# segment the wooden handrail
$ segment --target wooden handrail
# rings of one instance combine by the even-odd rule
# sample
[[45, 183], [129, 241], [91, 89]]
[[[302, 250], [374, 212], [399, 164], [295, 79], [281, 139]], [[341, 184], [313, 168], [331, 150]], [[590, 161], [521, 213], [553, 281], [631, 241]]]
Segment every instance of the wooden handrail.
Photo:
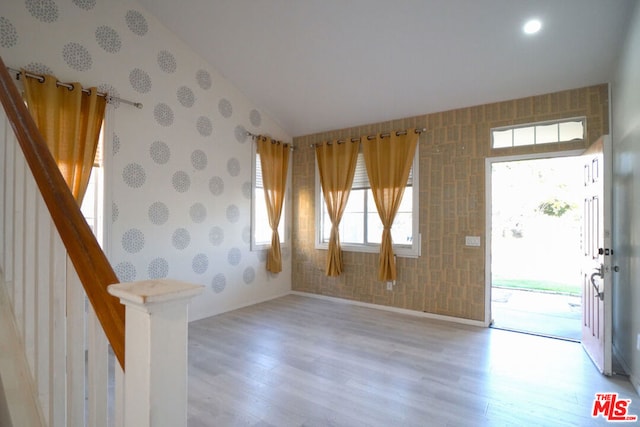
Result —
[[13, 81], [1, 57], [0, 58], [0, 100], [17, 138], [27, 162], [80, 280], [106, 335], [121, 366], [124, 371], [124, 359], [125, 309], [118, 299], [107, 293], [107, 286], [120, 282], [80, 210], [57, 165]]

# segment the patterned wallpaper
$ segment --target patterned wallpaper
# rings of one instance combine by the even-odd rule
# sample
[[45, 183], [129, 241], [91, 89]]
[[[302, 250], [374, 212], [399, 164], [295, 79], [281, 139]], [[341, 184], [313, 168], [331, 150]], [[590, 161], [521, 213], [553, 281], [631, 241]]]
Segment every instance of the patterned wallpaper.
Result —
[[135, 1], [106, 0], [5, 0], [0, 5], [0, 54], [7, 65], [14, 68], [24, 67], [31, 72], [55, 74], [61, 81], [77, 81], [115, 96], [144, 103], [142, 111], [121, 102], [113, 102], [107, 116], [108, 133], [105, 143], [111, 220], [108, 235], [108, 255], [120, 280], [127, 281], [167, 277], [205, 285], [207, 291], [191, 304], [191, 318], [196, 319], [277, 296], [290, 291], [291, 250], [284, 246], [284, 271], [275, 277], [265, 271], [265, 252], [250, 252], [251, 140], [245, 132], [262, 133], [284, 140], [292, 139], [224, 78], [173, 35]]
[[[558, 150], [571, 150], [584, 148], [600, 136], [609, 132], [609, 105], [607, 84], [460, 109], [300, 137], [293, 140], [297, 148], [293, 175], [294, 245], [292, 284], [294, 290], [419, 311], [480, 321], [484, 321], [485, 289], [485, 158]], [[403, 129], [424, 127], [428, 130], [420, 135], [419, 146], [420, 212], [421, 258], [398, 258], [398, 280], [392, 291], [387, 291], [384, 283], [377, 280], [378, 253], [343, 252], [345, 272], [335, 279], [324, 275], [326, 250], [315, 250], [315, 156], [310, 144], [331, 140]], [[490, 148], [490, 129], [495, 127], [580, 116], [587, 116], [587, 140], [562, 144], [496, 149]], [[467, 247], [464, 240], [466, 235], [481, 236], [482, 247]]]

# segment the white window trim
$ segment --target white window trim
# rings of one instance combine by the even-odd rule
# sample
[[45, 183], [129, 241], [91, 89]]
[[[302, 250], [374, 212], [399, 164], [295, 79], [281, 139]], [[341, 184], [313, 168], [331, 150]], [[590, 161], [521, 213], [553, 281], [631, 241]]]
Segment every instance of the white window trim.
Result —
[[[251, 157], [251, 209], [251, 218], [250, 247], [251, 251], [262, 251], [270, 248], [271, 243], [256, 243], [255, 238], [256, 223], [255, 206], [254, 202], [256, 195], [256, 171], [257, 149], [257, 145], [254, 140], [251, 145], [252, 152]], [[290, 221], [292, 205], [291, 200], [291, 189], [292, 157], [290, 155], [287, 174], [287, 181], [285, 195], [285, 200], [281, 217], [281, 223], [283, 223], [283, 228], [284, 232], [280, 234], [281, 248], [287, 248], [290, 244]]]
[[[412, 176], [412, 232], [414, 237], [411, 245], [393, 244], [394, 255], [401, 257], [412, 258], [417, 258], [421, 256], [421, 235], [419, 231], [419, 181], [419, 150], [417, 145], [414, 155]], [[324, 202], [322, 195], [319, 172], [317, 162], [315, 164], [315, 249], [328, 250], [328, 242], [322, 242], [322, 209]], [[375, 253], [379, 253], [380, 249], [380, 244], [360, 244], [346, 243], [340, 242], [341, 250], [348, 252]]]

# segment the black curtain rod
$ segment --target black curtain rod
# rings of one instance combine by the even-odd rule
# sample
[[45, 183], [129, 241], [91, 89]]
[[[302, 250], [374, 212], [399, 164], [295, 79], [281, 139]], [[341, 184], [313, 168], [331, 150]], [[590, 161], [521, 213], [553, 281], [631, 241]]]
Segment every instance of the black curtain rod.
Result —
[[[260, 139], [264, 140], [265, 141], [267, 137], [262, 135], [254, 134], [248, 131], [246, 131], [246, 136], [251, 136], [253, 140]], [[278, 140], [272, 139], [271, 138], [272, 144], [278, 144], [289, 145], [291, 150], [292, 152], [295, 148], [292, 143], [286, 143]]]
[[[350, 141], [351, 143], [360, 142], [362, 137], [358, 138], [353, 138], [344, 140], [339, 138], [336, 142], [340, 144]], [[318, 143], [308, 145], [311, 147], [316, 147], [324, 143], [330, 145], [334, 142], [330, 141]], [[395, 131], [396, 136], [405, 135], [407, 134], [407, 129], [402, 131]], [[420, 134], [427, 131], [426, 127], [421, 129], [415, 129], [415, 134]], [[392, 133], [384, 133], [380, 134], [380, 138], [390, 137]], [[369, 140], [373, 139], [377, 137], [377, 135], [368, 135], [365, 139]]]
[[[139, 109], [143, 109], [143, 104], [139, 102], [135, 102], [124, 99], [117, 97], [112, 96], [107, 93], [97, 92], [97, 96], [105, 97], [107, 102], [115, 101], [119, 101], [126, 104], [134, 106]], [[44, 76], [28, 72], [24, 72], [8, 67], [7, 69], [11, 72], [16, 73], [16, 80], [20, 80], [20, 75], [24, 75], [25, 77], [30, 78], [37, 79], [40, 83], [44, 83]], [[73, 84], [56, 81], [56, 85], [59, 87], [65, 87], [71, 90], [74, 88]], [[89, 94], [91, 92], [87, 89], [82, 89], [83, 93]]]

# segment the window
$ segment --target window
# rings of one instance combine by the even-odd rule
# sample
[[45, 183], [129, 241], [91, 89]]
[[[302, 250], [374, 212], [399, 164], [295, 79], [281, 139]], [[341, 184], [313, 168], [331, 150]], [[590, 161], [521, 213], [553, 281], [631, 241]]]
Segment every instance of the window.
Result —
[[104, 133], [105, 129], [104, 122], [100, 132], [95, 158], [86, 192], [82, 201], [81, 211], [94, 234], [100, 246], [104, 248], [104, 196], [105, 194], [104, 157], [103, 153], [104, 149]]
[[[252, 221], [251, 246], [252, 250], [259, 250], [267, 248], [271, 245], [272, 231], [270, 227], [262, 180], [262, 169], [259, 155], [256, 151], [254, 145], [253, 154], [253, 162], [252, 209]], [[287, 197], [285, 197], [281, 218], [278, 229], [281, 244], [285, 244], [285, 232], [288, 221], [287, 208]]]
[[[370, 187], [363, 154], [359, 152], [354, 179], [349, 197], [339, 228], [341, 249], [345, 251], [370, 252], [379, 252], [383, 228]], [[397, 256], [414, 257], [420, 256], [420, 243], [418, 214], [419, 210], [418, 170], [419, 158], [417, 148], [413, 163], [398, 212], [391, 229], [394, 251]], [[322, 192], [318, 171], [316, 167], [316, 248], [327, 249], [330, 236], [331, 224]]]
[[565, 142], [580, 140], [584, 140], [586, 127], [586, 118], [574, 118], [551, 121], [540, 122], [529, 124], [514, 126], [495, 128], [491, 130], [492, 142], [492, 148], [503, 148]]

